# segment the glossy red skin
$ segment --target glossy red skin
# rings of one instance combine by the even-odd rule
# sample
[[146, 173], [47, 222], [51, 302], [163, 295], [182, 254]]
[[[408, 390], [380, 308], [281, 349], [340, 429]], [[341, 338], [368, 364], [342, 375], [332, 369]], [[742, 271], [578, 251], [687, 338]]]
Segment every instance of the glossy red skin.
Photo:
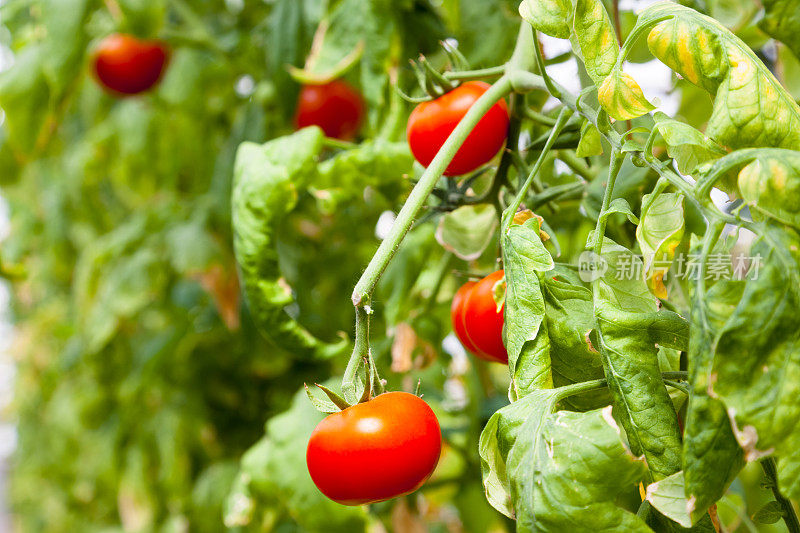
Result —
[[469, 294], [477, 282], [472, 281], [468, 281], [460, 287], [453, 297], [450, 316], [454, 333], [464, 347], [473, 354], [481, 358], [488, 359], [488, 357], [479, 350], [472, 342], [468, 336], [464, 322], [464, 305]]
[[476, 354], [480, 357], [483, 353], [489, 360], [508, 364], [508, 355], [502, 337], [504, 321], [504, 305], [498, 310], [493, 295], [493, 289], [496, 283], [504, 278], [504, 271], [500, 270], [489, 275], [477, 282], [468, 295], [464, 305], [464, 326], [470, 340], [480, 353]]
[[113, 34], [104, 39], [94, 54], [93, 64], [95, 75], [102, 85], [114, 93], [129, 95], [139, 94], [152, 88], [160, 79], [168, 62], [169, 54], [169, 49], [164, 43], [157, 41], [140, 40], [133, 36], [125, 34]]
[[365, 115], [365, 109], [363, 101], [359, 93], [347, 83], [341, 80], [335, 80], [326, 84], [320, 85], [307, 85], [302, 88], [299, 96], [295, 120], [295, 124], [298, 129], [314, 125], [320, 127], [328, 137], [346, 140], [351, 140], [356, 136]]
[[434, 471], [441, 452], [441, 431], [437, 418], [429, 406], [417, 396], [403, 392], [390, 392], [382, 394], [367, 402], [359, 404], [328, 416], [317, 425], [309, 440], [306, 457], [308, 469], [312, 479], [321, 492], [334, 501], [346, 505], [358, 505], [386, 500], [413, 492], [421, 487]]
[[[489, 89], [490, 85], [480, 81], [470, 81], [431, 101], [420, 103], [412, 112], [408, 120], [407, 137], [412, 152], [416, 160], [424, 166], [428, 166], [453, 130], [477, 99]], [[473, 171], [490, 161], [502, 147], [506, 140], [509, 121], [508, 109], [504, 100], [500, 100], [486, 113], [469, 135], [444, 172], [445, 176], [457, 176]]]

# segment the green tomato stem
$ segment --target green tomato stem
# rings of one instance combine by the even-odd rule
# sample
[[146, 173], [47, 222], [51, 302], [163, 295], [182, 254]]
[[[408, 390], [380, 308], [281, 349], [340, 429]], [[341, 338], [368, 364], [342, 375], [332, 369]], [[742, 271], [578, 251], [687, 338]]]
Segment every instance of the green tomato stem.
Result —
[[416, 184], [397, 216], [388, 236], [384, 239], [356, 285], [352, 297], [353, 306], [362, 307], [368, 300], [387, 265], [396, 252], [422, 206], [461, 146], [476, 125], [495, 103], [511, 92], [511, 81], [504, 75], [474, 103], [450, 135]]
[[[372, 364], [372, 357], [369, 345], [369, 315], [372, 311], [368, 302], [361, 306], [356, 308], [355, 333], [354, 349], [349, 360], [342, 379], [342, 392], [346, 401], [352, 404], [359, 402], [359, 396], [357, 392], [357, 383], [358, 371], [362, 366], [365, 358]], [[368, 365], [373, 368], [366, 369], [366, 380], [373, 380], [372, 372], [378, 373], [373, 364]], [[371, 384], [378, 395], [383, 391], [382, 383], [378, 377], [379, 388], [375, 389], [375, 383]]]
[[556, 402], [561, 401], [569, 397], [583, 393], [601, 389], [607, 386], [607, 380], [603, 378], [560, 387], [557, 390]]
[[607, 212], [611, 203], [615, 182], [625, 158], [625, 154], [615, 148], [612, 154], [610, 162], [609, 172], [601, 208], [594, 234], [593, 244], [592, 249], [597, 255], [601, 255], [604, 235], [608, 217], [604, 216]]
[[800, 533], [800, 522], [791, 502], [780, 493], [777, 480], [777, 469], [775, 460], [770, 456], [759, 461], [769, 482], [770, 487], [776, 500], [781, 505], [782, 511], [783, 519], [790, 533]]
[[544, 114], [530, 108], [524, 108], [523, 113], [523, 117], [529, 119], [534, 122], [538, 124], [551, 127], [556, 124], [556, 119]]
[[663, 379], [664, 383], [668, 386], [675, 389], [679, 390], [688, 396], [689, 394], [689, 390], [687, 385], [682, 383], [666, 379]]
[[503, 75], [506, 69], [505, 65], [498, 66], [481, 69], [461, 71], [456, 71], [446, 72], [442, 75], [448, 80], [455, 81], [466, 80], [470, 80], [495, 77]]
[[577, 157], [573, 151], [567, 150], [561, 150], [558, 154], [558, 159], [565, 163], [571, 170], [583, 178], [588, 181], [593, 181], [596, 176], [591, 169], [581, 158]]
[[526, 181], [519, 190], [514, 200], [506, 209], [503, 214], [502, 223], [502, 232], [505, 233], [511, 225], [514, 215], [517, 211], [527, 195], [529, 190], [542, 166], [556, 139], [572, 114], [571, 109], [563, 108], [560, 113], [547, 141], [539, 156]]

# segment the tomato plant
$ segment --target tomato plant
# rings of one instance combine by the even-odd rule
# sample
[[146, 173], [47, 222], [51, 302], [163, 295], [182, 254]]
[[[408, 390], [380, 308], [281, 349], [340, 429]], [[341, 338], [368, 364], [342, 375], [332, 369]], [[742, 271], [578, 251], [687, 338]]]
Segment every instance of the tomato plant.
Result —
[[364, 118], [364, 105], [359, 93], [343, 80], [335, 80], [325, 84], [315, 85], [305, 85], [301, 90], [298, 100], [295, 120], [297, 127], [301, 128], [314, 125], [320, 127], [328, 137], [349, 140], [355, 137]]
[[432, 474], [441, 453], [441, 434], [438, 420], [428, 405], [418, 397], [404, 392], [387, 392], [365, 403], [361, 403], [329, 415], [317, 425], [308, 442], [306, 458], [311, 477], [322, 492], [334, 501], [348, 505], [373, 503], [410, 493], [418, 489]]
[[503, 271], [497, 271], [476, 282], [469, 282], [461, 287], [454, 296], [451, 311], [451, 319], [454, 331], [462, 343], [467, 349], [480, 358], [494, 362], [508, 363], [508, 355], [502, 337], [504, 320], [503, 315], [503, 306], [496, 303], [495, 294], [498, 284], [502, 284], [504, 275]]
[[[479, 97], [486, 92], [489, 87], [487, 83], [479, 81], [469, 81], [433, 100], [418, 104], [409, 116], [407, 130], [407, 138], [412, 152], [416, 160], [424, 166], [428, 166], [457, 125]], [[445, 170], [444, 175], [455, 176], [471, 172], [490, 161], [505, 143], [509, 120], [507, 106], [504, 100], [499, 100], [485, 114], [469, 134]]]
[[93, 67], [98, 80], [108, 89], [114, 92], [126, 95], [135, 95], [151, 89], [160, 79], [166, 67], [169, 56], [168, 48], [163, 42], [142, 40], [131, 35], [123, 34], [114, 34], [105, 38], [98, 47], [93, 58]]
[[795, 0], [646, 2], [526, 0], [272, 0], [266, 3], [223, 0], [16, 0], [0, 6], [0, 194], [8, 206], [10, 228], [0, 223], [0, 274], [9, 281], [14, 358], [0, 354], [0, 400], [6, 367], [16, 369], [14, 400], [6, 410], [19, 443], [8, 465], [8, 503], [19, 531], [306, 531], [310, 532], [435, 531], [800, 532], [799, 330], [795, 314], [800, 302], [800, 28]]

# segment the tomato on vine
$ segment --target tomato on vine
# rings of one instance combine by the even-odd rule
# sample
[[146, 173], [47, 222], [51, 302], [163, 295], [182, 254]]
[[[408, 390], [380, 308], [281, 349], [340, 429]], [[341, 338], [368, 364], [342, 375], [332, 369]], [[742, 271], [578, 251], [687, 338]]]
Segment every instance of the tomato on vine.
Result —
[[159, 81], [163, 74], [169, 58], [169, 48], [163, 42], [151, 40], [141, 40], [132, 35], [124, 34], [112, 34], [104, 39], [94, 53], [93, 62], [94, 73], [101, 84], [110, 91], [124, 95], [135, 95], [149, 90]]
[[[427, 167], [439, 151], [448, 137], [476, 100], [490, 88], [490, 84], [480, 81], [470, 81], [431, 101], [420, 103], [412, 112], [409, 118], [407, 128], [407, 138], [413, 155], [420, 164]], [[499, 100], [482, 118], [468, 136], [449, 164], [444, 174], [448, 176], [457, 176], [473, 171], [490, 161], [502, 147], [506, 140], [509, 123], [508, 109], [504, 100]]]
[[464, 323], [464, 312], [463, 314], [464, 304], [469, 294], [476, 283], [473, 281], [468, 281], [460, 287], [453, 297], [450, 313], [453, 330], [456, 336], [464, 347], [473, 354], [478, 355], [480, 352], [468, 336]]
[[328, 416], [317, 425], [308, 442], [306, 457], [309, 474], [319, 490], [329, 498], [344, 505], [358, 505], [377, 502], [408, 494], [420, 488], [434, 471], [440, 457], [442, 437], [438, 420], [428, 404], [415, 395], [403, 392], [387, 392], [364, 403], [360, 403]]
[[508, 355], [502, 337], [504, 322], [504, 306], [497, 307], [494, 297], [495, 286], [502, 282], [504, 277], [504, 271], [500, 270], [489, 275], [477, 282], [470, 281], [466, 283], [458, 290], [453, 299], [451, 307], [451, 320], [455, 334], [464, 346], [468, 350], [478, 357], [491, 362], [508, 363]]
[[314, 125], [320, 127], [328, 137], [344, 140], [350, 140], [355, 137], [363, 121], [365, 113], [365, 106], [361, 96], [356, 90], [343, 80], [334, 80], [328, 83], [319, 85], [304, 85], [299, 95], [295, 119], [295, 124], [298, 129]]

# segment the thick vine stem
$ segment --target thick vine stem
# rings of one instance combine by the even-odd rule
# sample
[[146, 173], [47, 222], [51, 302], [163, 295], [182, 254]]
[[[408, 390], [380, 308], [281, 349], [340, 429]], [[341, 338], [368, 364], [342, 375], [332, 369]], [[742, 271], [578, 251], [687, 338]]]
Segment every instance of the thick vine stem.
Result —
[[356, 285], [352, 297], [353, 306], [361, 307], [367, 302], [384, 270], [396, 252], [402, 240], [410, 228], [418, 212], [424, 204], [436, 184], [471, 131], [490, 108], [498, 101], [512, 91], [509, 77], [503, 76], [475, 102], [448, 138], [416, 184], [397, 216], [388, 236], [384, 239]]
[[348, 402], [355, 403], [359, 401], [359, 396], [357, 392], [357, 381], [359, 368], [363, 367], [366, 358], [366, 367], [365, 378], [369, 383], [365, 383], [365, 388], [370, 387], [375, 394], [381, 394], [384, 390], [383, 383], [378, 374], [369, 345], [369, 315], [373, 312], [368, 304], [356, 308], [355, 342], [353, 351], [343, 376], [342, 383], [342, 392]]
[[769, 488], [771, 489], [776, 500], [782, 508], [783, 519], [790, 533], [800, 533], [800, 522], [791, 502], [780, 493], [777, 480], [777, 469], [775, 461], [773, 457], [767, 457], [760, 461], [763, 470], [769, 482]]
[[602, 245], [606, 227], [607, 218], [607, 214], [613, 195], [613, 191], [617, 175], [618, 175], [625, 157], [625, 154], [615, 148], [612, 154], [610, 162], [609, 172], [601, 208], [597, 223], [595, 230], [592, 249], [597, 255], [601, 255], [602, 249]]

